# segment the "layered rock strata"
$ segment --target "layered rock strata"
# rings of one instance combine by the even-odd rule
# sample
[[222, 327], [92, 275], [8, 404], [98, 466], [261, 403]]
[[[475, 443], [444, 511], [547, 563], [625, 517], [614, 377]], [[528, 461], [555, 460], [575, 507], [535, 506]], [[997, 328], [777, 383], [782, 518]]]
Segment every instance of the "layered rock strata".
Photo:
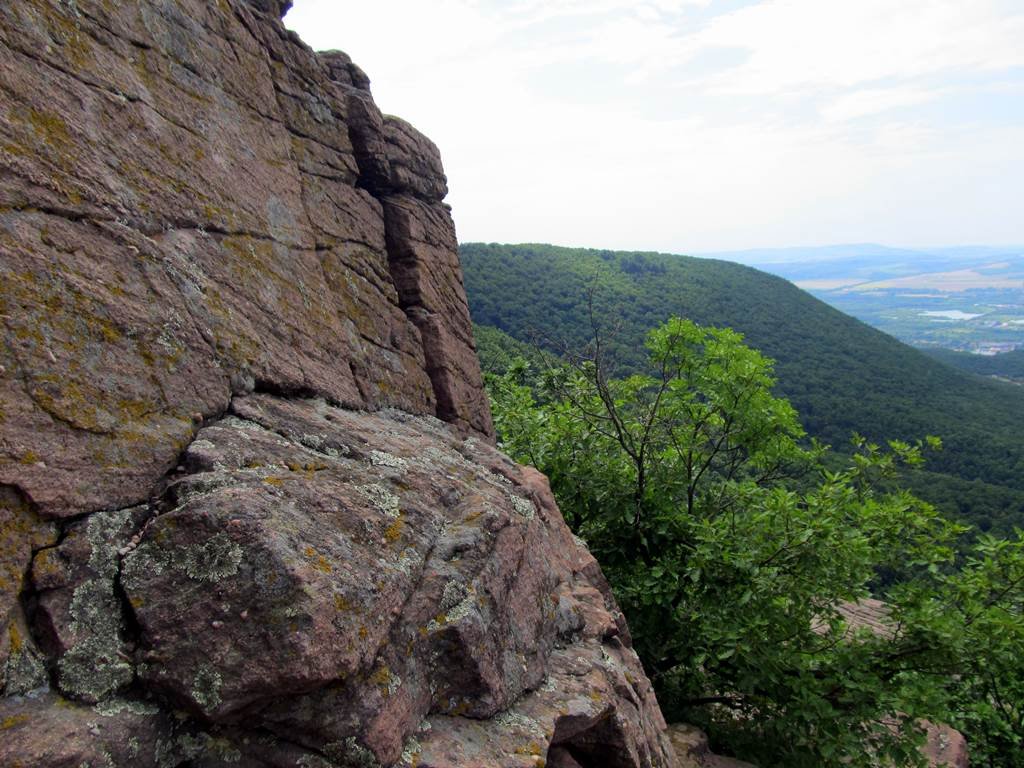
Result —
[[658, 706], [599, 567], [563, 523], [543, 477], [498, 453], [476, 358], [441, 163], [434, 145], [403, 121], [380, 115], [363, 72], [342, 53], [314, 54], [279, 22], [287, 3], [270, 0], [28, 0], [0, 5], [0, 434], [0, 764], [7, 766], [641, 766], [675, 766]]

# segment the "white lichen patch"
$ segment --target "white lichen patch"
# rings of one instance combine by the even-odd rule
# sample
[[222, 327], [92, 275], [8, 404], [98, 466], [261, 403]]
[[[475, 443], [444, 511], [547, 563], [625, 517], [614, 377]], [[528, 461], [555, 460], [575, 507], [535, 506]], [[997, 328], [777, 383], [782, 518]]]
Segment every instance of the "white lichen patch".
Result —
[[359, 744], [353, 735], [343, 740], [329, 743], [323, 747], [323, 753], [331, 761], [336, 764], [353, 768], [379, 768], [379, 763], [373, 753], [368, 749]]
[[397, 469], [405, 469], [408, 464], [406, 459], [398, 457], [386, 452], [373, 449], [370, 453], [370, 462], [375, 466], [380, 466]]
[[400, 502], [399, 497], [387, 488], [379, 484], [372, 484], [359, 487], [359, 490], [366, 499], [378, 510], [390, 518], [397, 518], [400, 513]]
[[6, 695], [12, 696], [25, 694], [48, 685], [49, 681], [48, 675], [41, 656], [32, 645], [22, 640], [21, 647], [16, 650], [12, 649], [7, 659], [5, 670], [0, 670], [0, 689]]
[[193, 681], [191, 693], [192, 699], [206, 711], [213, 711], [222, 701], [220, 693], [223, 683], [220, 673], [212, 667], [204, 664], [199, 668]]
[[[427, 626], [427, 631], [435, 631], [445, 626], [456, 623], [467, 617], [476, 610], [476, 596], [475, 589], [471, 586], [467, 588], [463, 586], [464, 597], [448, 609], [443, 611], [440, 615], [430, 621]], [[457, 582], [448, 582], [452, 584]]]
[[528, 520], [534, 519], [536, 511], [533, 501], [522, 497], [514, 493], [510, 493], [509, 498], [513, 508], [518, 514]]
[[267, 432], [268, 430], [257, 422], [232, 415], [227, 415], [220, 421], [219, 426], [237, 429], [249, 432]]
[[160, 714], [160, 709], [155, 704], [115, 697], [94, 706], [94, 711], [105, 717], [114, 717], [124, 712], [141, 716], [154, 716]]
[[444, 587], [442, 593], [440, 608], [443, 612], [447, 612], [453, 609], [467, 597], [467, 587], [462, 583], [454, 579], [447, 582]]
[[396, 562], [392, 564], [393, 569], [405, 576], [411, 577], [415, 568], [421, 564], [421, 559], [415, 549], [411, 548], [406, 548], [401, 554]]
[[493, 721], [497, 725], [504, 730], [510, 730], [525, 731], [531, 734], [544, 734], [544, 729], [539, 722], [523, 714], [511, 710], [507, 710], [494, 716]]
[[619, 668], [619, 664], [608, 652], [602, 645], [601, 650], [602, 657], [601, 662], [606, 668], [616, 672]]
[[414, 736], [410, 736], [406, 741], [404, 745], [403, 751], [400, 757], [400, 765], [405, 766], [415, 766], [422, 751], [422, 746]]
[[240, 546], [234, 542], [225, 533], [217, 533], [202, 544], [186, 547], [181, 557], [180, 566], [189, 577], [198, 581], [215, 582], [236, 574], [243, 558], [243, 552]]
[[118, 549], [130, 518], [130, 510], [94, 513], [85, 524], [85, 536], [90, 548], [88, 568], [92, 575], [75, 587], [69, 609], [71, 620], [68, 634], [77, 640], [57, 662], [59, 688], [67, 695], [93, 702], [102, 700], [121, 687], [130, 683], [133, 676], [132, 666], [126, 661], [121, 636], [123, 625], [121, 602], [113, 589], [118, 570]]

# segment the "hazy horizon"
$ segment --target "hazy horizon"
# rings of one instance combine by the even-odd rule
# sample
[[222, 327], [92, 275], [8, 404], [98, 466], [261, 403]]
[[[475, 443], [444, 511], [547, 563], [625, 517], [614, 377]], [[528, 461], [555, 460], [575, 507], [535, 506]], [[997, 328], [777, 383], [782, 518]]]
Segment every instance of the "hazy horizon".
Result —
[[407, 119], [439, 145], [449, 179], [455, 221], [463, 241], [540, 242], [589, 247], [691, 253], [865, 242], [912, 248], [1024, 242], [1024, 67], [1024, 7], [1008, 0], [909, 0], [905, 2], [821, 0], [513, 0], [448, 0], [435, 4], [388, 0], [368, 5], [298, 0], [285, 22], [316, 49], [341, 48], [369, 73], [381, 109]]

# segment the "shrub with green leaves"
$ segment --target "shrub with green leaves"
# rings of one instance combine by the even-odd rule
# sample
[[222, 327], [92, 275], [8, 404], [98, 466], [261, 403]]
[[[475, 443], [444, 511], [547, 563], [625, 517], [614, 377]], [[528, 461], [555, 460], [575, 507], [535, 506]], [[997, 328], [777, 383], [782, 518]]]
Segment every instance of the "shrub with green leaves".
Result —
[[[675, 317], [648, 335], [649, 374], [612, 379], [599, 338], [573, 363], [536, 372], [525, 361], [510, 365], [503, 376], [488, 376], [496, 424], [504, 449], [548, 474], [564, 515], [600, 561], [629, 620], [637, 647], [668, 717], [705, 726], [718, 746], [767, 767], [913, 765], [920, 761], [918, 718], [951, 723], [967, 732], [975, 765], [1024, 766], [1024, 542], [983, 538], [966, 560], [957, 563], [958, 540], [968, 532], [904, 490], [890, 490], [897, 469], [921, 465], [924, 452], [941, 447], [933, 437], [914, 444], [894, 441], [884, 448], [856, 437], [850, 466], [837, 469], [826, 449], [807, 440], [790, 403], [772, 395], [772, 363], [728, 329], [705, 328]], [[850, 627], [842, 605], [873, 595], [889, 605], [887, 632]]]

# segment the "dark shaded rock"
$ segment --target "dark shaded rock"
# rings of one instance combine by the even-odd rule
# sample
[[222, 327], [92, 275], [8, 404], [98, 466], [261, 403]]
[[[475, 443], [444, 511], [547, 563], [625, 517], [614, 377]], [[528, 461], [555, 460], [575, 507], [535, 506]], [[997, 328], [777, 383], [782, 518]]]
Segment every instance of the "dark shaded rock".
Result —
[[31, 503], [13, 487], [0, 485], [0, 693], [13, 694], [23, 693], [47, 681], [41, 654], [36, 650], [33, 638], [26, 626], [19, 599], [26, 585], [26, 578], [34, 551], [53, 543], [57, 537], [56, 526], [41, 519]]
[[271, 14], [278, 18], [283, 18], [291, 8], [293, 3], [292, 0], [246, 0], [251, 6], [265, 13]]
[[736, 759], [717, 755], [711, 752], [706, 734], [696, 727], [681, 723], [669, 725], [667, 733], [672, 745], [680, 762], [680, 768], [756, 768], [752, 765]]

